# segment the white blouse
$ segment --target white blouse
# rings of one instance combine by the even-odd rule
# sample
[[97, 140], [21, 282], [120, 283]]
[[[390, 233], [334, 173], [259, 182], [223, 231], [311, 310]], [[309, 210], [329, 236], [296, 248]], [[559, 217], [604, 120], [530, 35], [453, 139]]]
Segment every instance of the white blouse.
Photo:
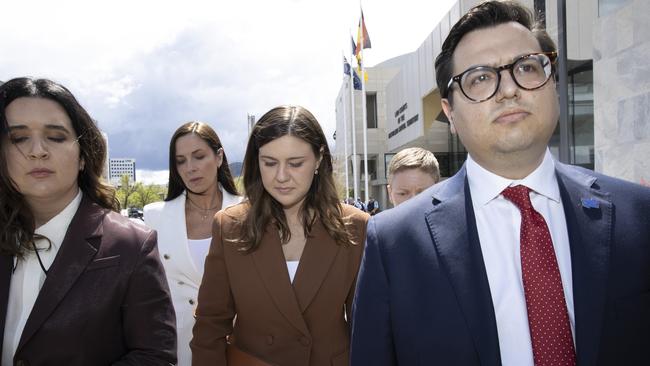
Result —
[[212, 237], [201, 239], [193, 240], [195, 239], [188, 239], [188, 245], [191, 256], [197, 270], [201, 273], [203, 273], [204, 263], [209, 250]]
[[293, 283], [295, 276], [299, 263], [298, 259], [293, 261], [286, 261], [289, 275], [291, 283], [292, 282]]

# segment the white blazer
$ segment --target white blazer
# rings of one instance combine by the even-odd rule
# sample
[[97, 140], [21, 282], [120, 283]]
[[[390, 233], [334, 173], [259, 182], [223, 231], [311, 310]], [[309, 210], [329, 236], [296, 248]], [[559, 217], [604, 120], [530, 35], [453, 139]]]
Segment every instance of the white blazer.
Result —
[[[195, 266], [190, 252], [186, 227], [185, 206], [186, 196], [185, 192], [173, 200], [154, 203], [144, 206], [144, 220], [146, 225], [158, 232], [158, 247], [161, 259], [164, 266], [176, 315], [178, 343], [178, 366], [191, 366], [191, 354], [189, 343], [192, 337], [192, 328], [194, 324], [194, 312], [196, 305], [199, 288], [204, 270]], [[219, 183], [219, 188], [222, 193], [222, 209], [240, 203], [243, 197], [233, 195], [224, 190]]]

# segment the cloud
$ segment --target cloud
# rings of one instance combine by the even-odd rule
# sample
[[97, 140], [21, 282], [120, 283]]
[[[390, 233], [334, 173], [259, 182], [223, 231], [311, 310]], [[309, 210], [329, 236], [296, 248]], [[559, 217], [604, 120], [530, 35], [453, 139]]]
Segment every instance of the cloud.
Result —
[[169, 174], [169, 170], [146, 170], [136, 169], [136, 181], [146, 185], [153, 184], [160, 185], [164, 185], [168, 183]]
[[[0, 80], [24, 75], [51, 78], [66, 85], [89, 111], [108, 135], [111, 157], [135, 158], [139, 169], [152, 170], [167, 170], [169, 138], [179, 125], [190, 120], [200, 120], [210, 123], [220, 135], [230, 162], [242, 161], [248, 133], [246, 115], [250, 112], [258, 117], [278, 104], [299, 104], [312, 111], [320, 122], [330, 142], [335, 126], [334, 102], [342, 80], [341, 52], [349, 52], [349, 30], [355, 33], [359, 7], [346, 1], [275, 0], [223, 1], [186, 0], [182, 5], [175, 1], [137, 1], [117, 0], [102, 3], [79, 0], [70, 0], [62, 2], [33, 1], [11, 2], [3, 10], [0, 32], [9, 36], [0, 38]], [[364, 4], [364, 11], [373, 45], [366, 57], [367, 65], [416, 49], [437, 23], [436, 13], [444, 14], [453, 0], [429, 3], [413, 0], [403, 0], [398, 7], [394, 1], [378, 0]]]
[[[247, 134], [246, 113], [254, 113], [259, 118], [265, 111], [279, 104], [299, 104], [311, 109], [316, 115], [329, 116], [333, 101], [319, 97], [329, 85], [330, 94], [334, 94], [340, 80], [337, 70], [327, 65], [327, 59], [319, 58], [317, 45], [298, 47], [306, 40], [289, 34], [283, 35], [245, 33], [238, 39], [221, 35], [226, 31], [221, 24], [207, 23], [195, 25], [182, 31], [170, 42], [144, 55], [138, 55], [111, 72], [114, 77], [99, 81], [87, 95], [95, 117], [109, 137], [111, 155], [115, 157], [134, 157], [142, 169], [165, 169], [167, 164], [167, 143], [174, 130], [181, 124], [190, 120], [200, 120], [210, 123], [220, 136], [231, 161], [242, 161]], [[316, 72], [316, 70], [333, 70], [330, 72]], [[288, 30], [275, 29], [281, 33]]]

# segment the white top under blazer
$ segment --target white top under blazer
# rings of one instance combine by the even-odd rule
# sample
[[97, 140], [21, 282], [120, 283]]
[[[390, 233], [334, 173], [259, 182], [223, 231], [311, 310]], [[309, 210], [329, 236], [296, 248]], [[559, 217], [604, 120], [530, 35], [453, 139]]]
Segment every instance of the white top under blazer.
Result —
[[[191, 353], [189, 345], [192, 335], [192, 328], [194, 324], [194, 311], [196, 307], [198, 292], [203, 273], [203, 266], [196, 266], [189, 247], [186, 227], [185, 206], [186, 195], [184, 191], [180, 196], [172, 200], [153, 203], [144, 207], [144, 220], [146, 225], [157, 231], [158, 248], [162, 262], [164, 266], [168, 283], [170, 288], [173, 305], [176, 313], [176, 319], [178, 342], [178, 366], [191, 366]], [[242, 197], [230, 194], [219, 183], [219, 188], [222, 193], [222, 209], [236, 204], [242, 201]]]

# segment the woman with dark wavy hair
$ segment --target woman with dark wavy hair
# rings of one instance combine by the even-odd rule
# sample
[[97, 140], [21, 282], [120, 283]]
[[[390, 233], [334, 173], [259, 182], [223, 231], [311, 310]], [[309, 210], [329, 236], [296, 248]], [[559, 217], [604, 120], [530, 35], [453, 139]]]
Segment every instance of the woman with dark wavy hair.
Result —
[[174, 314], [163, 269], [158, 257], [155, 232], [130, 222], [114, 211], [119, 207], [112, 188], [101, 181], [106, 153], [106, 144], [93, 120], [70, 92], [61, 85], [46, 79], [15, 78], [0, 86], [0, 341], [3, 365], [108, 365], [112, 364], [167, 365], [176, 361]]
[[228, 166], [228, 161], [221, 142], [217, 134], [208, 124], [194, 121], [185, 123], [176, 130], [171, 139], [169, 149], [169, 179], [168, 192], [164, 202], [156, 202], [144, 207], [144, 222], [158, 233], [158, 244], [170, 289], [176, 314], [178, 339], [178, 366], [187, 366], [191, 365], [191, 354], [189, 346], [194, 322], [194, 311], [205, 260], [211, 241], [212, 220], [215, 213], [223, 208], [239, 203], [240, 199]]
[[304, 108], [293, 106], [281, 106], [268, 111], [253, 128], [244, 159], [244, 185], [248, 201], [219, 212], [215, 217], [210, 251], [206, 259], [204, 277], [199, 291], [194, 337], [191, 343], [193, 365], [347, 365], [349, 361], [350, 314], [357, 272], [362, 254], [368, 215], [349, 205], [342, 205], [337, 195], [333, 177], [332, 160], [326, 139], [319, 124], [312, 114]]

